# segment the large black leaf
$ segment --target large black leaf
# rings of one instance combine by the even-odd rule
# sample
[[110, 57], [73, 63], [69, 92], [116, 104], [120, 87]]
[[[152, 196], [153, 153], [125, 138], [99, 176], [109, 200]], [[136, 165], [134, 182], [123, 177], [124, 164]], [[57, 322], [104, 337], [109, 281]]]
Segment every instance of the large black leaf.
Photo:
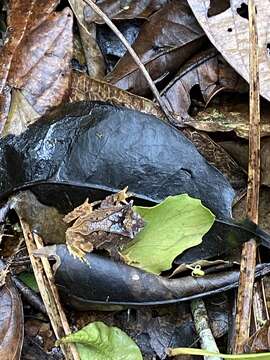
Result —
[[[36, 254], [42, 254], [58, 260], [55, 266], [55, 282], [64, 296], [66, 302], [78, 309], [83, 310], [91, 309], [94, 305], [105, 305], [108, 309], [110, 305], [123, 305], [130, 306], [155, 305], [169, 303], [174, 303], [208, 295], [219, 293], [237, 286], [240, 272], [236, 269], [207, 275], [198, 278], [190, 276], [186, 276], [176, 279], [169, 279], [148, 273], [144, 271], [112, 260], [103, 256], [96, 255], [92, 253], [85, 256], [86, 262], [72, 256], [68, 251], [66, 245], [52, 245], [36, 251]], [[259, 264], [256, 269], [256, 276], [262, 276], [270, 271], [270, 264]]]
[[[140, 197], [156, 202], [163, 200], [166, 196], [182, 193], [187, 193], [191, 196], [198, 198], [220, 218], [231, 218], [231, 208], [234, 192], [226, 178], [200, 155], [193, 144], [176, 129], [153, 116], [130, 110], [98, 102], [81, 102], [66, 105], [55, 111], [49, 116], [40, 120], [19, 136], [7, 136], [0, 141], [0, 186], [2, 198], [10, 193], [38, 182], [45, 183], [62, 183], [77, 185], [85, 189], [99, 187], [114, 191], [128, 185], [130, 190]], [[45, 201], [57, 200], [45, 194]]]

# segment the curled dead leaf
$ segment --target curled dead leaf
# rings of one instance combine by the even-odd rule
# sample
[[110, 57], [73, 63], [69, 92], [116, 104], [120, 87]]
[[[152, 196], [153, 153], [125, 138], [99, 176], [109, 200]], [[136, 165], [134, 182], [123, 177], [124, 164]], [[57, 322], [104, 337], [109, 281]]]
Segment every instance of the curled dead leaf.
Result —
[[180, 122], [183, 121], [192, 127], [192, 121], [188, 113], [189, 108], [191, 104], [190, 91], [196, 86], [198, 86], [201, 92], [204, 101], [206, 106], [216, 94], [222, 90], [240, 91], [247, 90], [245, 84], [240, 77], [224, 60], [217, 52], [215, 49], [212, 48], [196, 55], [181, 68], [176, 76], [166, 87], [162, 92], [162, 96], [170, 111], [177, 114]]
[[[168, 0], [106, 0], [98, 1], [98, 5], [103, 12], [111, 19], [118, 20], [130, 19], [139, 18], [145, 19], [161, 8], [169, 2]], [[89, 6], [85, 6], [85, 10], [84, 13], [86, 22], [91, 23], [93, 22], [98, 23], [103, 23], [103, 21]]]
[[[141, 27], [141, 30], [136, 40], [133, 44], [134, 49], [146, 67], [153, 80], [157, 82], [162, 80], [173, 73], [191, 56], [202, 47], [203, 43], [204, 34], [190, 10], [189, 6], [185, 0], [173, 0], [164, 6], [158, 11], [150, 17], [148, 21]], [[120, 59], [113, 71], [105, 78], [111, 83], [123, 89], [139, 95], [145, 95], [148, 91], [148, 84], [129, 53], [127, 53], [124, 57]]]
[[0, 288], [0, 358], [7, 360], [19, 360], [21, 352], [23, 341], [24, 332], [23, 311], [22, 302], [17, 290], [12, 283], [8, 277], [5, 284]]
[[[200, 24], [203, 28], [210, 40], [221, 53], [228, 62], [245, 80], [249, 81], [249, 38], [248, 9], [247, 0], [235, 0], [227, 3], [225, 7], [216, 12], [209, 13], [213, 1], [205, 0], [198, 1], [196, 0], [187, 0]], [[270, 101], [270, 72], [269, 43], [269, 36], [268, 27], [270, 16], [270, 8], [268, 3], [262, 0], [253, 1], [256, 6], [257, 16], [259, 56], [260, 82], [260, 94]]]

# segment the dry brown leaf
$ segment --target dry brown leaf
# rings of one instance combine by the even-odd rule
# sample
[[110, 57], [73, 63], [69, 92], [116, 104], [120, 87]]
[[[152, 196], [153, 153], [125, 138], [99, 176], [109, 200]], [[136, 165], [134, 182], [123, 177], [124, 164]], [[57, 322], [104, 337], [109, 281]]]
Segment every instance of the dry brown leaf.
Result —
[[[10, 5], [8, 23], [10, 31], [8, 38], [4, 46], [1, 50], [0, 65], [0, 94], [4, 96], [3, 90], [6, 84], [14, 88], [21, 89], [23, 95], [38, 114], [44, 114], [49, 108], [59, 105], [67, 94], [69, 83], [70, 62], [72, 54], [72, 13], [68, 7], [60, 12], [52, 12], [59, 1], [55, 0], [45, 1], [30, 0], [26, 1], [22, 0], [11, 0]], [[7, 118], [2, 115], [1, 131]]]
[[15, 88], [12, 92], [12, 98], [9, 113], [8, 111], [7, 121], [6, 121], [1, 135], [4, 137], [9, 134], [19, 135], [21, 133], [26, 130], [29, 125], [37, 120], [40, 116], [33, 108], [28, 102], [22, 94], [20, 90], [15, 90]]
[[[219, 143], [237, 162], [240, 166], [247, 170], [248, 168], [249, 155], [248, 142], [244, 143], [238, 141], [234, 141], [224, 141]], [[260, 178], [261, 184], [270, 187], [270, 174], [269, 170], [270, 166], [270, 138], [268, 137], [261, 140], [261, 176]]]
[[130, 93], [108, 83], [107, 82], [94, 79], [85, 74], [78, 73], [73, 71], [72, 74], [70, 102], [81, 101], [85, 100], [96, 101], [100, 101], [109, 102], [115, 105], [125, 106], [130, 109], [141, 111], [146, 113], [150, 113], [160, 118], [164, 118], [164, 114], [156, 104], [151, 101], [147, 99]]
[[[214, 0], [187, 0], [196, 17], [211, 41], [229, 63], [245, 80], [249, 81], [249, 34], [248, 15], [247, 0], [234, 0], [230, 2], [230, 6], [225, 6], [221, 12], [213, 12], [218, 14], [211, 16], [211, 12], [207, 14]], [[259, 51], [260, 85], [260, 94], [270, 101], [270, 69], [269, 46], [270, 39], [268, 30], [270, 18], [270, 10], [269, 3], [262, 0], [254, 0], [257, 8], [258, 41]]]
[[227, 90], [240, 91], [247, 90], [245, 84], [240, 77], [223, 59], [217, 52], [216, 50], [212, 48], [196, 55], [181, 68], [176, 76], [166, 87], [162, 92], [162, 96], [170, 111], [176, 113], [180, 121], [184, 121], [185, 124], [193, 126], [192, 119], [188, 116], [188, 111], [191, 104], [190, 92], [194, 86], [199, 86], [203, 99], [207, 105], [215, 95], [222, 90]]
[[[110, 19], [119, 20], [124, 20], [138, 18], [146, 19], [147, 18], [163, 6], [169, 2], [169, 0], [107, 0], [100, 0], [96, 3], [100, 8]], [[88, 6], [86, 5], [84, 15], [85, 13], [85, 20], [89, 23], [95, 22], [96, 23], [103, 23], [103, 20]]]
[[103, 56], [99, 47], [96, 41], [96, 24], [87, 24], [84, 18], [84, 12], [85, 4], [84, 0], [69, 0], [70, 5], [76, 17], [78, 22], [81, 39], [84, 50], [89, 75], [97, 79], [102, 79], [105, 75], [105, 64]]
[[[204, 42], [204, 34], [190, 10], [186, 0], [173, 0], [164, 6], [152, 16], [149, 19], [141, 28], [139, 35], [133, 44], [133, 47], [148, 71], [153, 80], [157, 83], [178, 70], [183, 63], [201, 48]], [[148, 84], [129, 53], [126, 53], [119, 61], [114, 69], [106, 78], [109, 82], [123, 89], [139, 95], [145, 95], [149, 92], [149, 88]]]
[[247, 348], [247, 352], [254, 353], [262, 352], [266, 351], [265, 352], [270, 350], [270, 321], [267, 321], [264, 325], [251, 336], [248, 341]]
[[[218, 107], [214, 108], [213, 107], [200, 112], [189, 121], [187, 119], [185, 122], [186, 125], [189, 125], [198, 130], [209, 132], [225, 132], [234, 131], [236, 135], [243, 138], [248, 139], [249, 135], [249, 117], [248, 113], [229, 111], [227, 111]], [[270, 136], [270, 129], [269, 118], [261, 119], [261, 137]]]
[[24, 323], [22, 302], [17, 290], [11, 282], [7, 277], [5, 285], [2, 286], [0, 290], [0, 307], [1, 305], [0, 314], [0, 359], [7, 360], [18, 360], [22, 357], [20, 356], [23, 342], [24, 332]]
[[194, 144], [197, 148], [200, 153], [213, 165], [225, 175], [230, 182], [233, 187], [237, 192], [237, 195], [240, 196], [245, 191], [246, 187], [246, 174], [244, 171], [228, 153], [219, 145], [212, 140], [206, 133], [202, 132], [192, 129], [188, 128], [184, 128], [182, 131], [186, 137], [190, 139]]
[[44, 114], [48, 109], [61, 103], [67, 92], [69, 83], [70, 63], [72, 52], [72, 14], [71, 9], [67, 8], [60, 12], [55, 12], [51, 14], [37, 27], [33, 28], [21, 42], [16, 51], [16, 59], [11, 65], [8, 81], [11, 86], [21, 89], [23, 94], [27, 100], [39, 114]]

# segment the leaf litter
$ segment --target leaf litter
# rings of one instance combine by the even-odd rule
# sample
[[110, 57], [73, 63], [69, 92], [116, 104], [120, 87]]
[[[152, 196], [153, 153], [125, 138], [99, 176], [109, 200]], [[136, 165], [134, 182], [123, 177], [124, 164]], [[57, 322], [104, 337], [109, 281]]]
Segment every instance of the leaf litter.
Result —
[[[128, 53], [108, 28], [107, 24], [82, 0], [41, 2], [10, 0], [0, 13], [2, 41], [0, 91], [2, 137], [0, 141], [2, 218], [3, 244], [8, 231], [17, 228], [15, 211], [23, 227], [23, 235], [36, 243], [50, 245], [35, 250], [36, 262], [41, 256], [43, 266], [48, 270], [46, 256], [54, 260], [55, 280], [63, 302], [78, 310], [117, 310], [115, 317], [103, 316], [101, 324], [97, 311], [83, 326], [82, 330], [64, 338], [78, 343], [86, 341], [77, 355], [74, 349], [69, 353], [61, 346], [67, 358], [76, 359], [92, 356], [104, 358], [102, 351], [114, 342], [104, 343], [104, 334], [119, 332], [117, 351], [111, 349], [105, 356], [116, 359], [129, 356], [133, 359], [167, 358], [167, 347], [193, 346], [196, 338], [194, 320], [189, 310], [188, 331], [181, 327], [181, 336], [176, 337], [177, 317], [168, 322], [165, 314], [172, 314], [174, 302], [188, 302], [195, 298], [207, 298], [206, 305], [212, 331], [222, 351], [224, 347], [218, 338], [232, 329], [224, 324], [231, 315], [232, 307], [224, 307], [215, 321], [212, 317], [215, 307], [208, 296], [220, 293], [224, 296], [238, 284], [240, 245], [254, 236], [263, 247], [262, 264], [257, 265], [256, 276], [263, 276], [270, 272], [266, 255], [270, 237], [253, 223], [236, 221], [231, 216], [233, 202], [237, 203], [245, 193], [247, 185], [245, 168], [247, 164], [239, 154], [246, 144], [237, 137], [248, 138], [247, 112], [244, 108], [240, 121], [223, 107], [224, 92], [231, 92], [237, 107], [249, 88], [241, 75], [248, 81], [248, 40], [239, 54], [230, 52], [237, 35], [247, 38], [248, 12], [246, 2], [209, 1], [204, 9], [192, 1], [118, 1], [102, 0], [97, 3], [122, 31], [130, 36], [129, 40], [155, 82], [172, 114], [170, 126], [160, 108], [152, 99], [148, 84]], [[267, 43], [263, 36], [268, 13], [260, 2], [258, 8], [259, 25], [260, 69], [263, 76], [260, 93], [267, 98]], [[16, 313], [15, 327], [9, 327], [11, 343], [20, 331], [14, 354], [20, 358], [22, 340], [25, 344], [23, 354], [31, 354], [31, 341], [39, 339], [27, 333], [23, 341], [22, 314]], [[248, 352], [268, 351], [267, 323], [250, 338]], [[268, 126], [266, 121], [262, 126], [262, 184], [269, 186], [267, 167]], [[262, 227], [268, 229], [268, 190], [264, 188], [261, 198]], [[135, 322], [142, 306], [150, 307], [145, 332], [139, 330], [143, 323]], [[197, 203], [197, 211], [208, 213], [208, 221], [202, 224], [188, 207]], [[53, 341], [49, 321], [40, 337], [51, 347]], [[42, 345], [35, 348], [41, 359], [49, 357], [48, 347]], [[244, 217], [242, 198], [234, 212], [239, 219]], [[78, 330], [78, 324], [72, 317], [69, 308], [66, 312], [74, 330]], [[93, 332], [97, 335], [97, 329], [100, 350], [92, 346]], [[72, 55], [72, 47], [77, 42], [83, 45], [78, 54]], [[60, 103], [84, 101], [53, 110]], [[132, 193], [128, 199], [123, 196], [126, 185]], [[33, 314], [32, 306], [25, 308], [27, 316]], [[55, 347], [51, 356], [55, 360], [59, 354]], [[180, 209], [181, 198], [189, 202]], [[10, 355], [13, 347], [2, 348]], [[52, 289], [52, 297], [58, 301], [58, 295]], [[1, 302], [1, 314], [7, 315]], [[18, 298], [18, 308], [22, 308], [22, 301]], [[40, 276], [36, 277], [40, 288]], [[71, 61], [76, 71], [72, 71]]]

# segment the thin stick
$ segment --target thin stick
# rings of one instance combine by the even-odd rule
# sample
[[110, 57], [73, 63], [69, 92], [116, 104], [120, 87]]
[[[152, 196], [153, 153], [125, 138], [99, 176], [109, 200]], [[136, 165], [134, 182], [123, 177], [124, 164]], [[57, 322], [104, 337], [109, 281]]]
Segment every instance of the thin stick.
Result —
[[[61, 317], [59, 314], [58, 307], [55, 301], [54, 296], [51, 289], [50, 283], [47, 278], [43, 268], [41, 260], [34, 257], [33, 253], [37, 248], [36, 244], [29, 225], [19, 216], [22, 229], [34, 273], [39, 289], [42, 298], [49, 318], [54, 332], [57, 340], [66, 335], [65, 329], [64, 328]], [[63, 344], [60, 345], [61, 349], [67, 360], [79, 360], [80, 358], [75, 348]]]
[[[259, 77], [258, 52], [258, 39], [256, 23], [256, 10], [254, 0], [249, 0], [248, 8], [249, 12], [249, 41], [250, 49], [249, 54], [250, 82], [250, 116], [249, 139], [249, 159], [248, 180], [247, 203], [247, 216], [256, 223], [258, 223], [259, 193], [260, 185], [260, 120]], [[234, 353], [242, 353], [245, 345], [249, 337], [254, 277], [256, 262], [256, 241], [252, 239], [244, 245], [241, 260], [241, 265], [237, 303], [236, 323], [235, 336]]]
[[[54, 283], [54, 278], [49, 261], [46, 257], [41, 257], [41, 261], [49, 283], [51, 291], [52, 291], [53, 295], [61, 320], [62, 325], [65, 333], [65, 335], [69, 335], [71, 332], [65, 313], [62, 308], [58, 291]], [[44, 247], [44, 245], [42, 239], [36, 234], [33, 235], [37, 248], [38, 249], [40, 249]], [[72, 348], [74, 359], [76, 359], [80, 360], [79, 356], [77, 352], [74, 344], [70, 344]], [[74, 351], [75, 348], [75, 353]]]
[[[191, 309], [194, 321], [196, 331], [200, 338], [201, 346], [202, 349], [213, 353], [219, 353], [219, 350], [215, 341], [215, 339], [209, 326], [208, 317], [207, 311], [204, 303], [202, 299], [198, 299], [191, 302]], [[210, 356], [212, 357], [205, 356], [204, 359], [207, 360], [221, 360], [221, 356], [220, 358], [217, 354], [216, 356]]]
[[82, 0], [87, 4], [99, 15], [110, 28], [116, 35], [126, 48], [129, 53], [138, 67], [141, 71], [145, 78], [154, 95], [160, 106], [162, 110], [170, 122], [174, 123], [175, 121], [169, 111], [163, 100], [160, 95], [153, 81], [145, 67], [138, 56], [134, 50], [130, 45], [126, 39], [118, 29], [104, 12], [91, 0]]

